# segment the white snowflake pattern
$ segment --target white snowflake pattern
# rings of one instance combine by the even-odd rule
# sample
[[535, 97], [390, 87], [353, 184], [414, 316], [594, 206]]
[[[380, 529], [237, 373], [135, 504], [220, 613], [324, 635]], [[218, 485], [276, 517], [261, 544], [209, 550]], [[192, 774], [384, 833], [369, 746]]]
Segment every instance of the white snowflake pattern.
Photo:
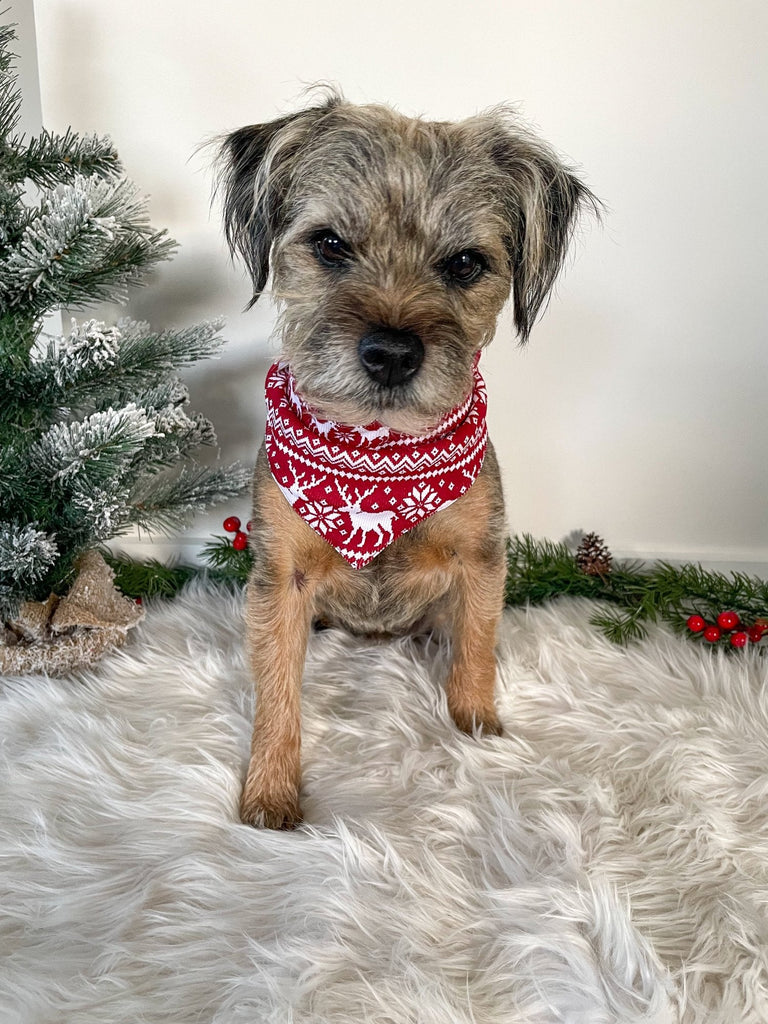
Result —
[[343, 520], [341, 514], [331, 506], [321, 502], [309, 501], [305, 503], [305, 508], [302, 517], [311, 528], [325, 536], [330, 530], [339, 528]]
[[425, 516], [437, 510], [440, 504], [437, 492], [427, 485], [421, 487], [415, 485], [408, 496], [403, 499], [402, 508], [405, 515], [412, 519]]

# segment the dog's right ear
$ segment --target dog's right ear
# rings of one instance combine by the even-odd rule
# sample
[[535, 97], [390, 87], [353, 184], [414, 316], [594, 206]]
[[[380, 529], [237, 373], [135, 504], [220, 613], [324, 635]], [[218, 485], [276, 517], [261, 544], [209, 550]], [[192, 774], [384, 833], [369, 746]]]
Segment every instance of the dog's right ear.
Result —
[[226, 136], [220, 146], [217, 191], [222, 190], [225, 235], [231, 251], [242, 256], [253, 280], [254, 292], [248, 308], [256, 302], [266, 285], [269, 276], [271, 248], [285, 221], [286, 209], [295, 157], [306, 143], [316, 125], [334, 107], [342, 102], [341, 97], [333, 93], [322, 106], [310, 108], [263, 124], [244, 127]]
[[556, 278], [563, 264], [576, 223], [582, 214], [590, 212], [599, 219], [602, 206], [587, 186], [563, 163], [551, 147], [532, 133], [509, 108], [497, 108], [485, 122], [493, 160], [504, 173], [505, 184], [502, 190], [509, 229], [507, 243], [512, 271], [512, 290], [515, 322], [521, 342], [525, 343], [541, 308], [545, 306]]

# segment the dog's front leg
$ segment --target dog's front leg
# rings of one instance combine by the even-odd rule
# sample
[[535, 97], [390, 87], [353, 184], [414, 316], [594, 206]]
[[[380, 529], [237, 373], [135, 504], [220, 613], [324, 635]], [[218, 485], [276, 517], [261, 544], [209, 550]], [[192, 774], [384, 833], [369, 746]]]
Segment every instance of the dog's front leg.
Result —
[[486, 734], [500, 735], [501, 729], [494, 703], [496, 668], [495, 649], [497, 628], [503, 607], [505, 568], [503, 562], [490, 562], [486, 559], [462, 559], [453, 601], [452, 630], [452, 661], [446, 687], [449, 710], [456, 724], [462, 730], [471, 734], [476, 728]]
[[300, 694], [304, 662], [311, 621], [311, 588], [307, 586], [303, 574], [296, 572], [283, 579], [279, 577], [272, 582], [256, 581], [254, 572], [248, 587], [246, 610], [247, 632], [250, 663], [256, 687], [256, 708], [249, 765], [240, 804], [240, 817], [244, 823], [276, 829], [289, 829], [302, 822], [299, 802], [301, 741]]

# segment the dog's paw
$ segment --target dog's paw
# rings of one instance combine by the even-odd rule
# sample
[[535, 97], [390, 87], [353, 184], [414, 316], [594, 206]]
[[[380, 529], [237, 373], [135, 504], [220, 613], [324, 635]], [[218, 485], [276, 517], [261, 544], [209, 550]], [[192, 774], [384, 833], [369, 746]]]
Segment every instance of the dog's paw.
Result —
[[240, 820], [245, 824], [260, 828], [266, 828], [276, 830], [291, 830], [299, 826], [303, 820], [298, 801], [279, 802], [272, 800], [260, 799], [256, 796], [250, 796], [246, 799], [245, 793], [240, 803]]
[[457, 727], [462, 731], [470, 735], [486, 736], [493, 735], [498, 736], [503, 734], [502, 727], [494, 711], [479, 712], [475, 709], [451, 708], [451, 715]]
[[301, 824], [302, 818], [298, 794], [298, 786], [265, 786], [258, 775], [249, 776], [246, 780], [240, 803], [240, 818], [243, 823], [256, 827], [280, 830], [290, 830]]

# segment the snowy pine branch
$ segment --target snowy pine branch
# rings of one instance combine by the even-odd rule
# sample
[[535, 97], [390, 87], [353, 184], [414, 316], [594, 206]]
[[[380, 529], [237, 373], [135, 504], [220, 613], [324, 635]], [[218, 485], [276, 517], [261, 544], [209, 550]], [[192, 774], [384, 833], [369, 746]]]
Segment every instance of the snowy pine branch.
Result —
[[156, 434], [156, 427], [145, 411], [132, 403], [121, 410], [110, 409], [95, 413], [81, 421], [53, 424], [42, 436], [32, 452], [39, 466], [58, 487], [85, 473], [93, 483], [106, 484], [119, 478], [123, 465], [141, 450], [146, 440]]
[[149, 377], [159, 373], [188, 366], [200, 360], [217, 356], [224, 342], [220, 334], [224, 322], [222, 318], [173, 331], [152, 332], [146, 323], [125, 320], [117, 323], [122, 335], [120, 363], [124, 370], [133, 372], [135, 382], [145, 375]]
[[113, 485], [93, 487], [82, 481], [72, 491], [68, 510], [76, 525], [78, 533], [88, 538], [88, 543], [107, 540], [127, 530], [131, 524], [130, 511], [127, 506], [130, 492], [128, 488]]
[[213, 505], [240, 495], [250, 481], [250, 470], [236, 465], [224, 468], [210, 468], [188, 463], [176, 477], [161, 479], [144, 479], [135, 487], [130, 499], [134, 523], [140, 527], [155, 528], [170, 532], [187, 525], [192, 515]]
[[19, 587], [32, 588], [53, 566], [58, 556], [58, 549], [54, 539], [34, 523], [20, 524], [13, 522], [0, 522], [0, 621], [15, 613], [19, 603]]
[[207, 418], [199, 414], [189, 415], [184, 408], [189, 402], [189, 392], [185, 384], [177, 378], [170, 378], [160, 385], [146, 391], [139, 391], [134, 399], [154, 422], [156, 433], [145, 446], [136, 464], [149, 472], [157, 472], [173, 462], [185, 457], [198, 446], [212, 446], [216, 444], [216, 435], [212, 424]]
[[33, 524], [19, 525], [15, 523], [2, 522], [0, 526], [0, 574], [24, 578], [28, 580], [38, 579], [52, 563], [57, 553], [56, 545], [52, 538]]
[[189, 415], [179, 406], [162, 409], [156, 412], [154, 418], [157, 432], [145, 448], [141, 458], [141, 466], [151, 472], [159, 471], [175, 460], [183, 458], [200, 446], [213, 447], [216, 443], [216, 436], [213, 426], [209, 420], [200, 414]]
[[[223, 341], [219, 333], [223, 321], [214, 321], [175, 331], [152, 332], [147, 324], [125, 320], [111, 327], [95, 319], [81, 323], [73, 320], [69, 335], [50, 338], [44, 345], [38, 342], [29, 358], [19, 359], [14, 353], [26, 350], [30, 345], [10, 340], [7, 346], [3, 341], [3, 324], [14, 336], [17, 329], [7, 318], [0, 318], [0, 444], [8, 431], [22, 425], [28, 428], [43, 425], [63, 412], [85, 414], [134, 402], [158, 414], [169, 406], [185, 405], [189, 397], [185, 386], [169, 372], [218, 353]], [[215, 437], [200, 419], [194, 428], [201, 444], [215, 444]], [[180, 435], [182, 426], [186, 429], [190, 443], [194, 443], [192, 429], [177, 416], [175, 434]]]
[[29, 181], [41, 188], [52, 188], [64, 183], [71, 183], [79, 176], [97, 176], [103, 178], [114, 178], [122, 172], [121, 163], [109, 137], [100, 137], [94, 134], [80, 136], [68, 128], [63, 135], [57, 135], [44, 130], [27, 142], [22, 138], [15, 141], [15, 145], [7, 147], [3, 154], [4, 162], [3, 173], [7, 181], [15, 183]]
[[[54, 378], [62, 388], [62, 399], [71, 393], [72, 385], [88, 380], [92, 383], [94, 378], [110, 371], [118, 365], [121, 336], [119, 328], [94, 320], [79, 324], [73, 319], [70, 335], [59, 338], [48, 350], [47, 364], [52, 368]], [[66, 405], [74, 404], [67, 400]]]
[[126, 179], [115, 182], [93, 176], [88, 178], [77, 175], [72, 184], [48, 194], [24, 230], [19, 243], [0, 257], [0, 304], [12, 308], [24, 305], [37, 312], [57, 305], [78, 306], [100, 300], [125, 301], [127, 284], [139, 282], [149, 267], [170, 256], [176, 244], [161, 232], [155, 234], [148, 221], [145, 199], [139, 197], [135, 185]]

